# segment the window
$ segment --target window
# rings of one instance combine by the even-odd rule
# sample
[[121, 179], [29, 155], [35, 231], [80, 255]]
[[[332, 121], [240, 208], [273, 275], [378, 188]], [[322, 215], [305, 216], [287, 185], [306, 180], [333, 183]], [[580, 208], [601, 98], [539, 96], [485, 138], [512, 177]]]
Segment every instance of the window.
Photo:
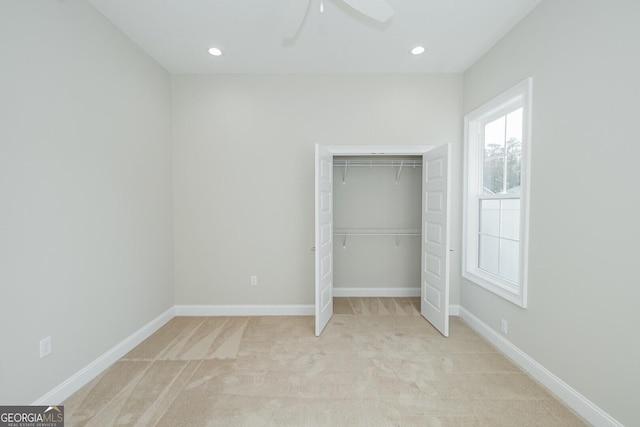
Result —
[[532, 80], [529, 78], [465, 117], [465, 167], [463, 257], [463, 277], [522, 307], [526, 307], [527, 251], [531, 103]]

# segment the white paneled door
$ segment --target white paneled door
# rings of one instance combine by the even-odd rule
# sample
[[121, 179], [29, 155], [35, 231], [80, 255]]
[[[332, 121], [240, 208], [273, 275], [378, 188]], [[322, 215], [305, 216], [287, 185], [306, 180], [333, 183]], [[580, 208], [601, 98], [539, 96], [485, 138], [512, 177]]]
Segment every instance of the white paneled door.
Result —
[[422, 191], [423, 205], [422, 220], [423, 224], [422, 233], [421, 292], [421, 314], [437, 329], [447, 338], [449, 331], [449, 242], [450, 168], [450, 143], [436, 147], [423, 155], [423, 184]]
[[332, 293], [333, 283], [333, 191], [333, 155], [325, 148], [316, 143], [315, 154], [315, 228], [316, 232], [315, 243], [315, 335], [319, 336], [333, 315], [333, 297]]

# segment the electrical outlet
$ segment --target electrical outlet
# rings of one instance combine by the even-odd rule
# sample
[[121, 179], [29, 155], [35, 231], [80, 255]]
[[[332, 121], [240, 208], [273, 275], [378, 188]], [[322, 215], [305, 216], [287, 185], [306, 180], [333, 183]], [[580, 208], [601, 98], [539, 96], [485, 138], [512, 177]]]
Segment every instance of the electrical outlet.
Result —
[[40, 340], [40, 358], [43, 358], [48, 355], [52, 352], [52, 341], [50, 336], [47, 337]]
[[503, 319], [501, 319], [501, 332], [505, 335], [509, 334], [508, 333], [508, 324], [507, 320]]
[[257, 286], [257, 284], [258, 280], [256, 275], [252, 275], [250, 279], [250, 282], [252, 286]]

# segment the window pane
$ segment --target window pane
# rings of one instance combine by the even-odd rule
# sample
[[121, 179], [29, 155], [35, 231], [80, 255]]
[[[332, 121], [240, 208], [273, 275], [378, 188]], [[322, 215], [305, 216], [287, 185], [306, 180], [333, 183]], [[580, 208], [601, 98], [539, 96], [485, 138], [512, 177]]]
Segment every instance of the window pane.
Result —
[[507, 193], [514, 194], [520, 194], [521, 176], [521, 154], [520, 153], [507, 156]]
[[503, 192], [504, 182], [504, 156], [489, 158], [484, 160], [483, 177], [483, 193], [488, 195], [495, 194], [499, 194]]
[[478, 267], [481, 269], [496, 275], [499, 275], [499, 245], [500, 239], [495, 237], [482, 235], [479, 238], [479, 263]]
[[518, 154], [522, 152], [522, 140], [520, 139], [511, 138], [506, 141], [507, 149], [507, 154]]
[[500, 236], [500, 200], [480, 200], [480, 232], [484, 234], [490, 234], [496, 236]]
[[503, 116], [485, 125], [484, 130], [485, 152], [488, 153], [487, 157], [490, 157], [495, 154], [496, 150], [500, 150], [498, 154], [502, 155], [505, 141], [505, 124], [506, 116]]
[[505, 175], [504, 165], [505, 147], [505, 130], [506, 116], [503, 116], [485, 125], [484, 130], [484, 149], [483, 178], [484, 194], [498, 194], [503, 192]]
[[501, 219], [500, 236], [506, 238], [517, 240], [519, 240], [520, 228], [520, 199], [505, 199], [501, 201]]
[[501, 240], [499, 269], [499, 276], [514, 283], [518, 283], [519, 269], [518, 270], [519, 260], [519, 243], [507, 240]]

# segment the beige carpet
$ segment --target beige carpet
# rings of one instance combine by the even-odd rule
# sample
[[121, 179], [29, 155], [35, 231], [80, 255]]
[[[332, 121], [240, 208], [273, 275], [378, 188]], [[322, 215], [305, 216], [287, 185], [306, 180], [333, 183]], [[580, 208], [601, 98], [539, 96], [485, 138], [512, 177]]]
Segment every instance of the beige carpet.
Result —
[[321, 337], [314, 337], [313, 317], [177, 317], [116, 363], [104, 373], [64, 402], [67, 426], [147, 425], [172, 426], [561, 426], [581, 426], [585, 423], [457, 318], [452, 318], [449, 338], [444, 338], [419, 315], [417, 299], [336, 298], [334, 316]]

